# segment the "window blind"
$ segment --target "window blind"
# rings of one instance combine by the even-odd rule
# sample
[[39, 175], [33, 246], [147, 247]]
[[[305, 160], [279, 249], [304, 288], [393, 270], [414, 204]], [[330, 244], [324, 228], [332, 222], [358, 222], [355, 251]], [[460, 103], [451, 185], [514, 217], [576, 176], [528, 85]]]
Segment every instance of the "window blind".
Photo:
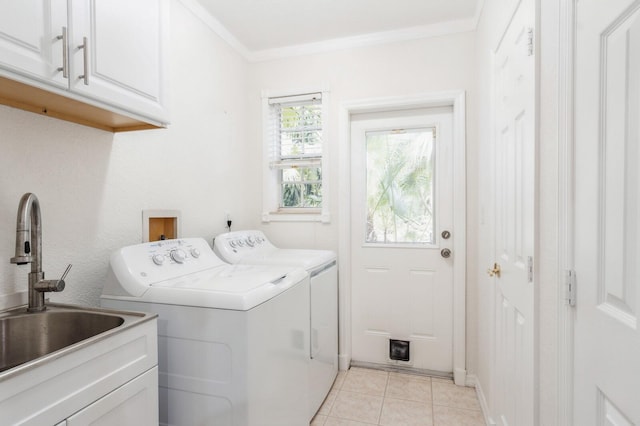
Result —
[[294, 167], [319, 167], [321, 163], [323, 135], [322, 122], [322, 93], [310, 93], [301, 95], [269, 98], [269, 138], [271, 142], [269, 149], [270, 167], [279, 169]]

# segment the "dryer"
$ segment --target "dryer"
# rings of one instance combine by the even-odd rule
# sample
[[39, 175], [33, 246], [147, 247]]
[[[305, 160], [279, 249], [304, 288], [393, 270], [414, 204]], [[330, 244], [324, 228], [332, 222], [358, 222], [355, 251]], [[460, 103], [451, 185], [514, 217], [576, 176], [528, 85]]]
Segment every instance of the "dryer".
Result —
[[217, 236], [214, 241], [214, 251], [222, 259], [232, 264], [257, 265], [291, 265], [303, 268], [310, 274], [310, 322], [309, 407], [309, 420], [313, 417], [330, 391], [338, 371], [338, 301], [337, 262], [335, 252], [326, 250], [282, 249], [273, 245], [261, 231], [255, 230], [228, 232]]
[[308, 425], [309, 314], [309, 275], [304, 269], [281, 266], [228, 265], [216, 256], [205, 240], [197, 237], [146, 243], [122, 248], [111, 255], [108, 275], [101, 298], [101, 304], [106, 307], [158, 313], [160, 424], [167, 425], [291, 426]]

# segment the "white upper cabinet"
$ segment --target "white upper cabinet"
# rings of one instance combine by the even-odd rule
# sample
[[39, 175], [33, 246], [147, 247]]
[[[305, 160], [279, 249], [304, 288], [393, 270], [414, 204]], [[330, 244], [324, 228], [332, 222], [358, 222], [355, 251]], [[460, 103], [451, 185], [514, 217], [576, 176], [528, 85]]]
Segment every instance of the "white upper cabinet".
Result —
[[27, 78], [41, 80], [53, 85], [64, 88], [68, 87], [68, 82], [62, 72], [65, 40], [62, 33], [67, 31], [67, 0], [36, 1], [0, 0], [0, 66]]
[[[40, 1], [0, 0], [0, 78], [0, 98], [9, 100], [5, 104], [89, 125], [94, 118], [97, 123], [96, 127], [116, 130], [130, 130], [165, 125], [169, 122], [166, 104], [166, 71], [165, 61], [168, 42], [169, 0], [62, 0]], [[53, 101], [47, 92], [74, 100], [70, 108], [67, 101]], [[83, 111], [82, 103], [90, 105], [88, 111]], [[18, 83], [39, 89], [32, 91]], [[114, 114], [103, 114], [95, 108]], [[126, 116], [138, 121], [128, 122]]]
[[167, 19], [166, 0], [70, 0], [70, 17], [73, 24], [70, 37], [71, 90], [93, 99], [110, 103], [117, 107], [134, 111], [163, 122], [167, 122], [164, 104], [164, 82], [165, 76], [164, 67], [167, 27]]

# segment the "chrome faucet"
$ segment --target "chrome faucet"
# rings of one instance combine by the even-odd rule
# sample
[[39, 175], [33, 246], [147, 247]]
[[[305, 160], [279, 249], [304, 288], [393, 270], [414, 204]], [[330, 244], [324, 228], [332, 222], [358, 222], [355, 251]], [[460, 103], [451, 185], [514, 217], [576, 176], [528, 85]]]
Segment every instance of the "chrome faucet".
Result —
[[28, 275], [28, 312], [34, 312], [46, 310], [44, 293], [52, 291], [59, 292], [63, 290], [65, 286], [64, 279], [72, 265], [69, 265], [60, 279], [56, 280], [45, 280], [42, 268], [42, 238], [41, 213], [38, 199], [34, 193], [26, 193], [22, 197], [18, 208], [16, 234], [15, 257], [9, 259], [11, 263], [23, 265], [31, 262], [31, 271]]

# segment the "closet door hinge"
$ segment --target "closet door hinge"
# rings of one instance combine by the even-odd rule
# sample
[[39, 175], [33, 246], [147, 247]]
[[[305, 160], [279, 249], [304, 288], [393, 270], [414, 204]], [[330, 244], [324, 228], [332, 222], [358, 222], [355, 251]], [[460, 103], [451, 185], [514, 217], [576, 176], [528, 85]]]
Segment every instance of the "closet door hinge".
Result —
[[528, 283], [533, 283], [534, 274], [533, 267], [533, 258], [532, 256], [528, 256], [527, 259], [527, 277]]
[[532, 56], [534, 53], [534, 31], [531, 27], [527, 29], [527, 56]]
[[576, 286], [575, 271], [571, 270], [565, 270], [565, 304], [572, 307], [576, 305]]

